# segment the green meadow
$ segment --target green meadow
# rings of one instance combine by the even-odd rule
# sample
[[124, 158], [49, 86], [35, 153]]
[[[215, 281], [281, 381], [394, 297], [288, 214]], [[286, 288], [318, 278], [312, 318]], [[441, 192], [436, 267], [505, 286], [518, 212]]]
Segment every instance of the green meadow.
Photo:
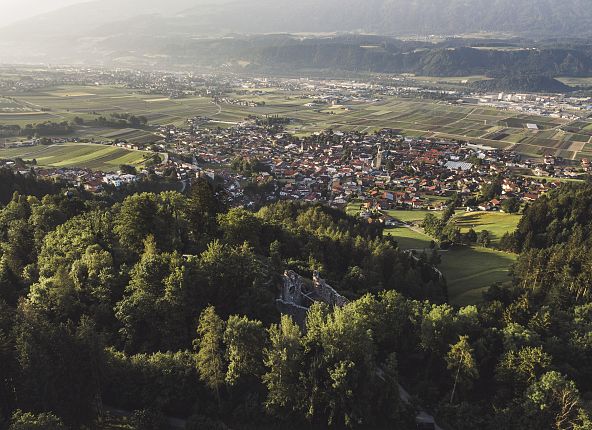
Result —
[[467, 212], [458, 214], [454, 218], [456, 224], [461, 230], [461, 232], [465, 233], [472, 228], [478, 233], [484, 230], [490, 231], [493, 245], [497, 245], [504, 234], [515, 230], [522, 215], [493, 212]]
[[510, 269], [517, 257], [517, 255], [479, 247], [465, 247], [441, 253], [442, 261], [440, 268], [447, 280], [449, 299], [452, 304], [463, 306], [480, 302], [483, 294], [490, 286], [497, 283], [506, 284], [511, 283]]

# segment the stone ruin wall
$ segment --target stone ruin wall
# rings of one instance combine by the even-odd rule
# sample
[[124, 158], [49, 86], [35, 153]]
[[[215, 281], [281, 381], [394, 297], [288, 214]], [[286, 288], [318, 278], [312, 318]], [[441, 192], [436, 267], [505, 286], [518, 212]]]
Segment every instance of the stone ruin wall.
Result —
[[286, 271], [283, 276], [283, 282], [281, 296], [276, 302], [279, 311], [283, 314], [289, 315], [303, 328], [308, 308], [314, 301], [320, 301], [332, 306], [341, 307], [348, 303], [348, 300], [329, 285], [320, 277], [318, 272], [313, 272], [312, 287], [307, 286], [304, 278], [293, 271]]

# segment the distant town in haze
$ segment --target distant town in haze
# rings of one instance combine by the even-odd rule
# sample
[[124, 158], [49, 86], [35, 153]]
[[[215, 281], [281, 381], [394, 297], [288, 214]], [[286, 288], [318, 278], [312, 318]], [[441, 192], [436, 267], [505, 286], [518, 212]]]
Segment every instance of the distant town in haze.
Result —
[[592, 43], [590, 0], [471, 0], [366, 0], [276, 0], [107, 0], [17, 3], [10, 0], [0, 10], [0, 114], [0, 430], [123, 429], [211, 429], [592, 430]]

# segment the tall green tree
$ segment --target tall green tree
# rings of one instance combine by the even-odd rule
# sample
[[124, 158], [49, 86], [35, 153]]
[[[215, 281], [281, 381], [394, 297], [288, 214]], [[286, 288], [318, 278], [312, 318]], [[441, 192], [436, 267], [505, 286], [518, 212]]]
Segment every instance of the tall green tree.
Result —
[[153, 237], [149, 236], [145, 242], [145, 249], [140, 259], [132, 269], [129, 282], [125, 289], [123, 298], [115, 305], [115, 316], [122, 324], [121, 332], [128, 352], [153, 352], [159, 350], [174, 350], [188, 345], [193, 336], [189, 325], [192, 318], [197, 316], [196, 304], [188, 288], [192, 284], [193, 260], [185, 261], [178, 253], [158, 253]]
[[265, 331], [261, 322], [247, 319], [247, 317], [231, 316], [226, 323], [226, 329], [224, 333], [224, 340], [228, 361], [228, 367], [225, 379], [230, 386], [236, 385], [241, 382], [254, 381], [259, 381], [264, 372], [263, 359], [263, 353], [266, 338]]
[[211, 238], [215, 233], [217, 228], [216, 219], [217, 215], [223, 211], [224, 207], [223, 203], [215, 191], [213, 186], [204, 178], [200, 178], [192, 184], [189, 192], [187, 208], [187, 215], [193, 235], [195, 240], [199, 242], [204, 238]]
[[214, 307], [209, 306], [201, 313], [197, 330], [197, 338], [194, 343], [197, 352], [196, 363], [199, 374], [200, 380], [205, 383], [207, 387], [214, 391], [219, 405], [221, 402], [221, 390], [225, 384], [226, 366], [226, 362], [223, 341], [225, 329], [225, 324], [217, 314]]
[[449, 370], [453, 371], [454, 377], [454, 382], [449, 403], [453, 403], [456, 391], [459, 384], [466, 389], [470, 387], [472, 383], [472, 381], [478, 378], [479, 374], [475, 360], [473, 348], [470, 345], [468, 336], [461, 336], [456, 344], [452, 345], [446, 357], [447, 366]]
[[301, 343], [301, 330], [288, 315], [283, 315], [279, 324], [274, 324], [268, 329], [269, 337], [269, 345], [264, 351], [264, 361], [267, 371], [261, 379], [267, 388], [268, 394], [265, 406], [269, 411], [289, 414], [299, 410], [302, 406], [302, 400], [303, 393], [300, 388], [300, 375], [303, 365], [303, 349]]
[[535, 347], [527, 346], [515, 351], [512, 350], [505, 353], [500, 361], [496, 370], [496, 375], [498, 380], [515, 391], [515, 393], [522, 393], [526, 387], [533, 382], [550, 368], [552, 357], [544, 351], [542, 347]]
[[24, 301], [19, 305], [15, 327], [15, 344], [17, 360], [21, 369], [18, 388], [19, 404], [28, 410], [52, 410], [68, 424], [78, 428], [91, 422], [96, 413], [94, 405], [98, 394], [98, 387], [93, 377], [92, 355], [96, 350], [89, 348], [87, 341], [77, 335], [75, 328], [70, 324], [60, 323], [54, 324], [50, 321], [31, 304]]
[[226, 213], [218, 215], [218, 224], [226, 242], [237, 245], [247, 242], [253, 247], [258, 249], [260, 243], [261, 229], [262, 229], [260, 220], [254, 214], [243, 208], [233, 208]]
[[544, 374], [540, 379], [532, 384], [527, 390], [525, 408], [527, 415], [525, 422], [529, 429], [544, 428], [558, 430], [582, 430], [592, 428], [592, 423], [581, 402], [579, 394], [574, 382], [567, 379], [558, 372], [553, 371]]
[[119, 237], [120, 242], [125, 249], [130, 250], [139, 254], [143, 248], [143, 242], [150, 233], [156, 237], [159, 229], [159, 221], [156, 216], [158, 212], [158, 205], [154, 194], [146, 193], [129, 196], [122, 204], [115, 222], [114, 231]]

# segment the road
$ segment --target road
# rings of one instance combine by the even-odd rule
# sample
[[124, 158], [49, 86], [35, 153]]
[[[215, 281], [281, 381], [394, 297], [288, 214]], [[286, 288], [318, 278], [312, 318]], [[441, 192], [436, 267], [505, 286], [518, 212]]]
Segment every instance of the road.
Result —
[[[433, 422], [435, 430], [443, 430], [436, 422], [434, 417], [427, 412], [422, 408], [413, 402], [411, 396], [405, 388], [398, 384], [399, 396], [401, 401], [405, 403], [406, 405], [410, 405], [415, 408], [418, 412], [416, 419], [419, 421], [428, 423]], [[377, 368], [376, 374], [380, 379], [384, 381], [384, 372], [382, 368]]]
[[[436, 422], [434, 417], [419, 407], [417, 418], [424, 422], [433, 422], [435, 430], [443, 430]], [[412, 404], [411, 395], [399, 384], [398, 389], [399, 387], [399, 391], [400, 399], [406, 404]]]

